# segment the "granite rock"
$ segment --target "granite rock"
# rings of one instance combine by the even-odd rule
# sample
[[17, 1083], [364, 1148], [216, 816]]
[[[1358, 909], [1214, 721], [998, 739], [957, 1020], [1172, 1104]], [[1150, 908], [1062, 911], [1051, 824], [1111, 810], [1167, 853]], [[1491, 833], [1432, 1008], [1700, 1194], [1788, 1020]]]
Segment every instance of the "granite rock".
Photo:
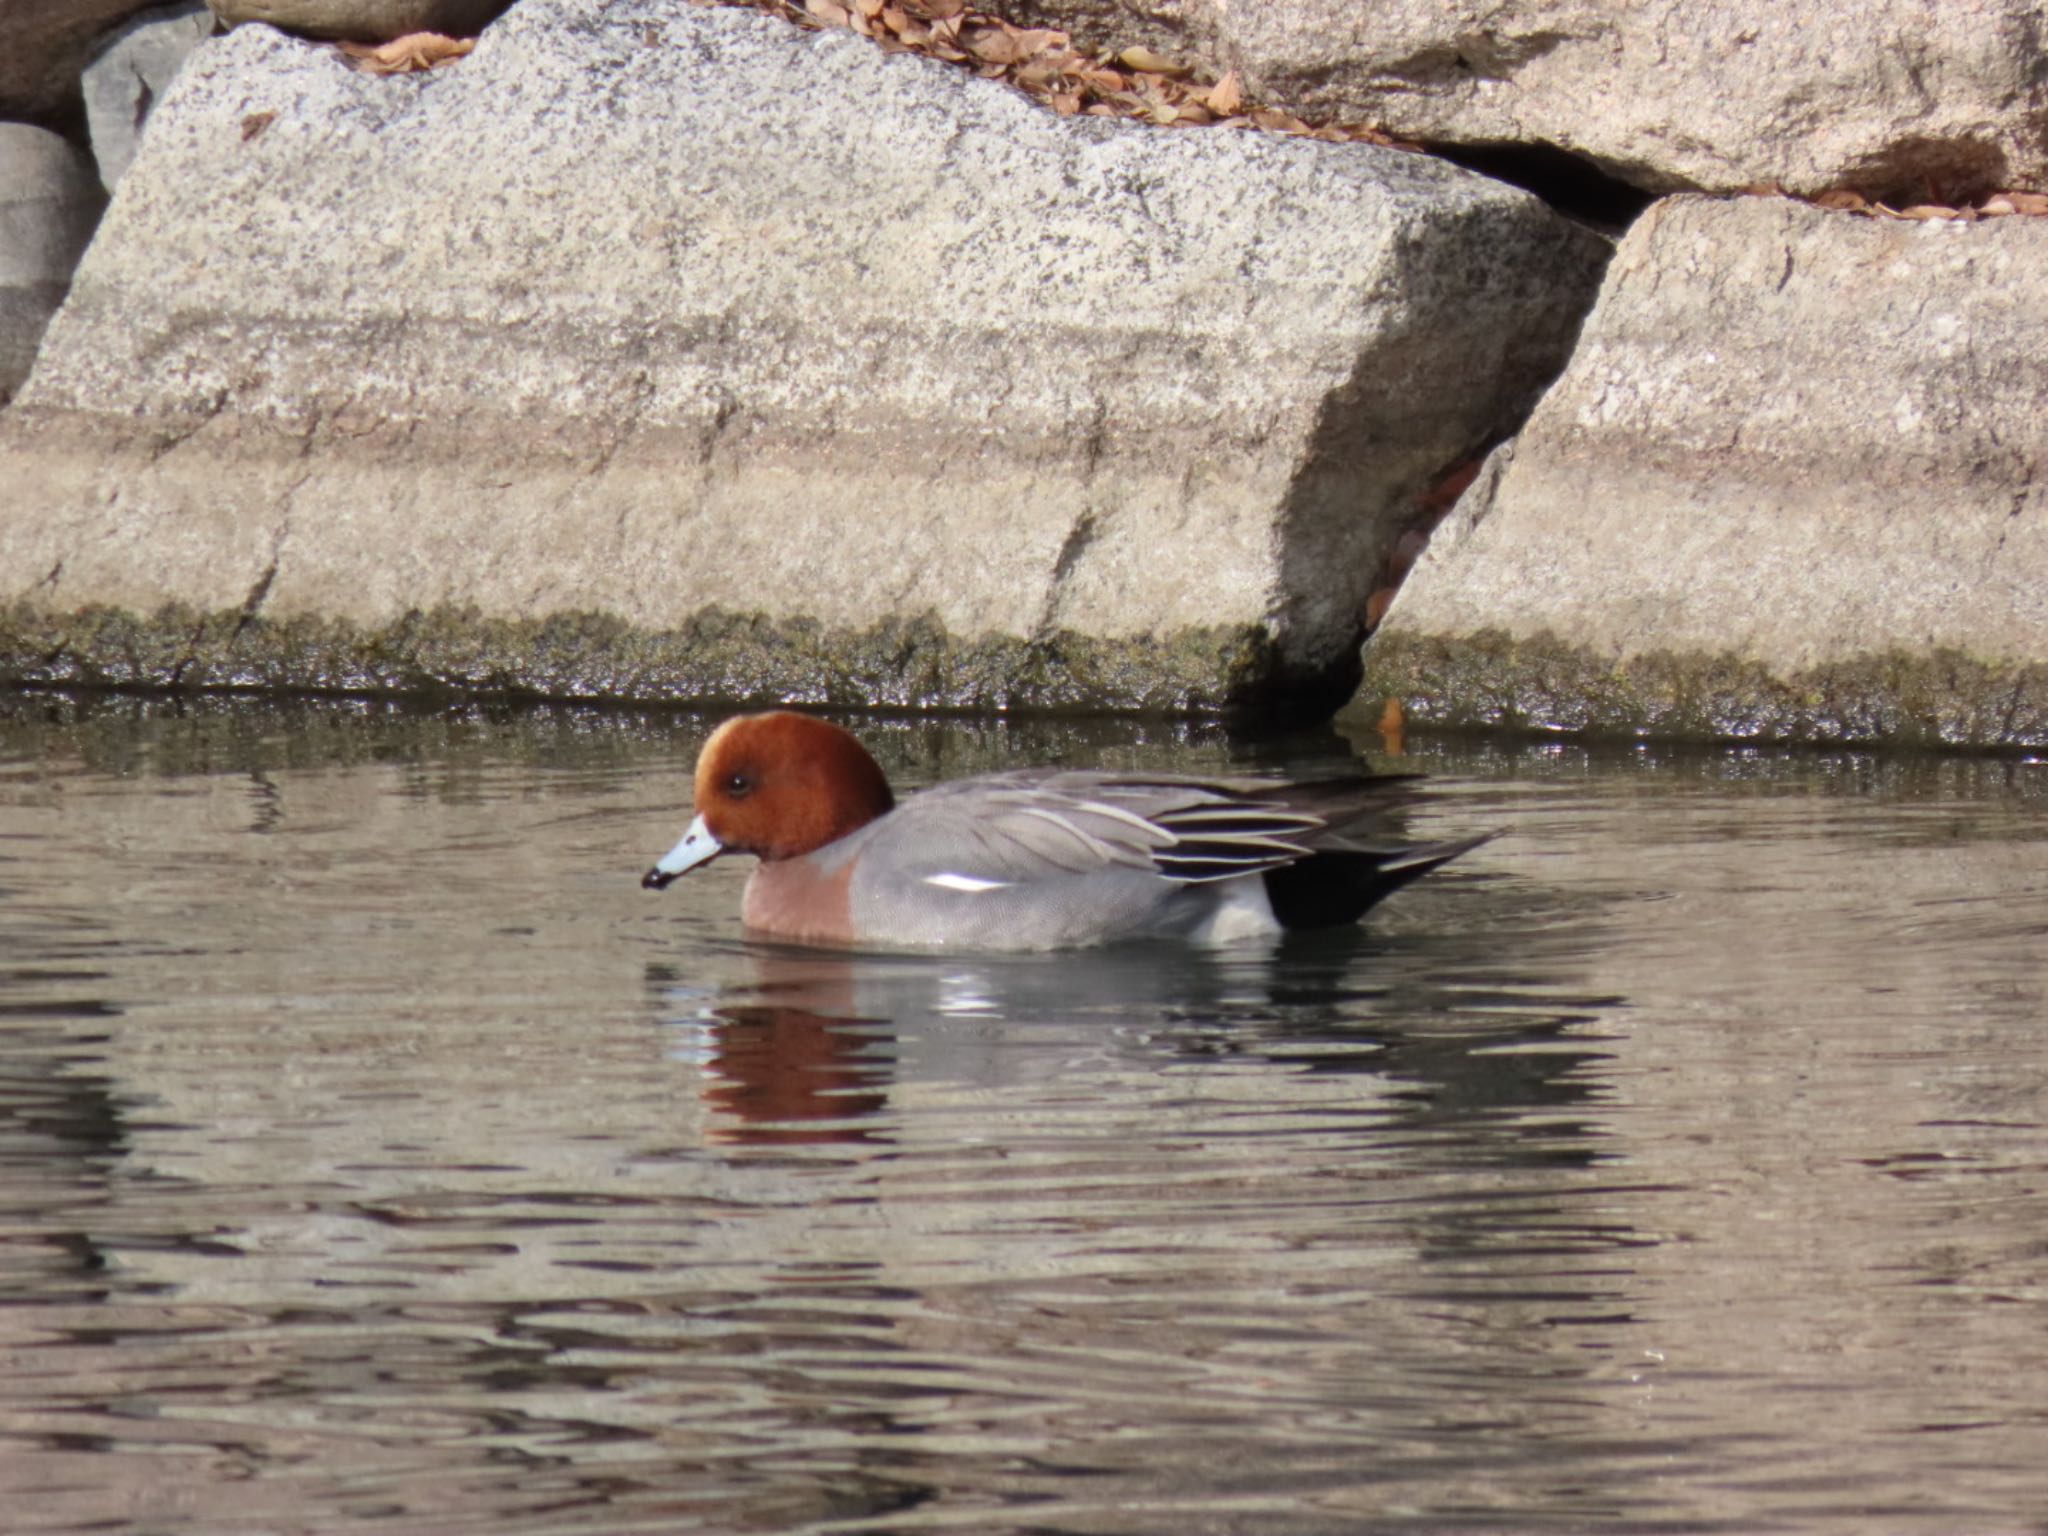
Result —
[[25, 514], [0, 527], [0, 570], [18, 572], [0, 672], [52, 680], [529, 688], [547, 692], [946, 703], [1216, 705], [1349, 684], [1372, 575], [1420, 487], [1515, 424], [1565, 359], [1608, 247], [1524, 194], [1428, 158], [1376, 148], [1053, 116], [1005, 87], [844, 34], [806, 32], [751, 12], [630, 0], [525, 0], [459, 64], [424, 76], [376, 78], [267, 27], [245, 27], [199, 50], [166, 97], [49, 341], [34, 384], [0, 426]]
[[1453, 724], [1990, 746], [2048, 744], [2048, 220], [1908, 222], [1827, 213], [1783, 199], [1683, 197], [1657, 205], [1626, 237], [1568, 370], [1439, 531], [1368, 648], [1364, 709], [1396, 696], [1413, 719]]

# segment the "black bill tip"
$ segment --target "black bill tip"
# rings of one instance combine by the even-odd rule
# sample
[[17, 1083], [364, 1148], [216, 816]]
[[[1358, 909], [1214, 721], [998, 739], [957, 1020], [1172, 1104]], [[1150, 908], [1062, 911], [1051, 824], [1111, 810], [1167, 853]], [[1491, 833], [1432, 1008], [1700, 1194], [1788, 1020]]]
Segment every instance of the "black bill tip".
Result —
[[650, 868], [642, 877], [640, 883], [644, 889], [661, 891], [677, 877], [673, 874], [667, 873], [657, 868]]

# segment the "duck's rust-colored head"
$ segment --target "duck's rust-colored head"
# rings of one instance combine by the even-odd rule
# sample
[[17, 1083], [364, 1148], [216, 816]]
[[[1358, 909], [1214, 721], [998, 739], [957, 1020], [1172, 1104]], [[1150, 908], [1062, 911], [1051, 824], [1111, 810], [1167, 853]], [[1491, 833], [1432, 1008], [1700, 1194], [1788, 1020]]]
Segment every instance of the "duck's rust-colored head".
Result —
[[648, 872], [641, 883], [654, 890], [725, 852], [750, 853], [770, 862], [802, 857], [851, 833], [892, 809], [895, 799], [881, 770], [856, 737], [828, 722], [791, 710], [731, 718], [716, 730], [700, 751], [695, 774], [696, 817], [681, 841]]

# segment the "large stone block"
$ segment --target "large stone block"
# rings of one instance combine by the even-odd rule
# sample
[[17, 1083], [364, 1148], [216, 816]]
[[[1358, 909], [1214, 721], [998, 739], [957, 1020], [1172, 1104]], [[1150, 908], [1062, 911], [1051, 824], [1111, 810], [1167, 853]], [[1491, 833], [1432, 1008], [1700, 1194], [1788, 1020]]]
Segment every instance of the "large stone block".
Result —
[[1608, 250], [1522, 193], [1425, 158], [1372, 148], [1054, 117], [1007, 88], [843, 34], [810, 34], [757, 14], [636, 0], [526, 0], [457, 65], [426, 76], [377, 78], [264, 27], [244, 27], [195, 54], [161, 106], [23, 398], [0, 426], [23, 513], [0, 527], [0, 569], [15, 574], [3, 672], [53, 680], [399, 686], [430, 680], [557, 692], [990, 703], [1214, 705], [1354, 678], [1362, 604], [1379, 559], [1420, 487], [1514, 423], [1563, 361]]
[[1005, 0], [1005, 15], [1063, 26], [1092, 41], [1137, 42], [1241, 72], [1254, 93], [1302, 112], [1359, 117], [1399, 134], [1446, 146], [1547, 145], [1580, 155], [1647, 190], [1736, 189], [1770, 181], [1807, 194], [1839, 185], [1913, 202], [1964, 196], [1991, 188], [2048, 186], [2048, 72], [2042, 71], [2043, 15], [2035, 0], [1717, 0], [1397, 0], [1373, 4], [1332, 0]]
[[1829, 214], [1785, 200], [1687, 198], [1660, 203], [1626, 237], [1569, 369], [1440, 530], [1367, 650], [1366, 701], [1403, 698], [1411, 717], [1446, 723], [1732, 736], [2016, 745], [2048, 742], [2048, 221], [2020, 218], [1918, 223]]
[[58, 135], [24, 124], [0, 123], [0, 403], [4, 403], [29, 373], [46, 327], [64, 296], [80, 258], [90, 239], [105, 202], [88, 158]]

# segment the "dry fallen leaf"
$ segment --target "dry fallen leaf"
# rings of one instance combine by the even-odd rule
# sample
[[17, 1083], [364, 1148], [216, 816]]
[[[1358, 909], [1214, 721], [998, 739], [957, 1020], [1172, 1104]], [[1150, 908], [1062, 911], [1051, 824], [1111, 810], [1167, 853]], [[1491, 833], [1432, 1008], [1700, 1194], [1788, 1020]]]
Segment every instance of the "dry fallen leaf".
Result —
[[1189, 73], [1186, 67], [1153, 52], [1141, 46], [1134, 46], [1122, 50], [1117, 56], [1118, 62], [1129, 69], [1143, 73], [1177, 77]]
[[962, 32], [961, 45], [982, 62], [1005, 67], [1017, 64], [1044, 50], [1050, 39], [1057, 37], [1064, 41], [1063, 35], [1042, 31], [1025, 32], [1021, 30], [993, 27], [979, 27], [970, 32]]
[[902, 10], [886, 9], [882, 15], [883, 23], [907, 45], [914, 48], [929, 42], [931, 35], [929, 26]]
[[241, 119], [240, 127], [241, 137], [244, 142], [252, 141], [263, 133], [277, 117], [277, 113], [273, 111], [265, 111], [249, 114]]
[[1292, 134], [1302, 134], [1308, 131], [1304, 123], [1286, 112], [1270, 108], [1257, 108], [1249, 114], [1255, 125], [1268, 131]]
[[1206, 106], [1219, 117], [1226, 118], [1234, 116], [1243, 105], [1243, 97], [1239, 73], [1233, 69], [1225, 74], [1206, 94]]
[[356, 67], [366, 73], [386, 75], [426, 71], [467, 55], [476, 46], [473, 38], [455, 38], [432, 32], [419, 32], [402, 36], [380, 45], [371, 45], [343, 42], [337, 46], [344, 55], [356, 61]]

